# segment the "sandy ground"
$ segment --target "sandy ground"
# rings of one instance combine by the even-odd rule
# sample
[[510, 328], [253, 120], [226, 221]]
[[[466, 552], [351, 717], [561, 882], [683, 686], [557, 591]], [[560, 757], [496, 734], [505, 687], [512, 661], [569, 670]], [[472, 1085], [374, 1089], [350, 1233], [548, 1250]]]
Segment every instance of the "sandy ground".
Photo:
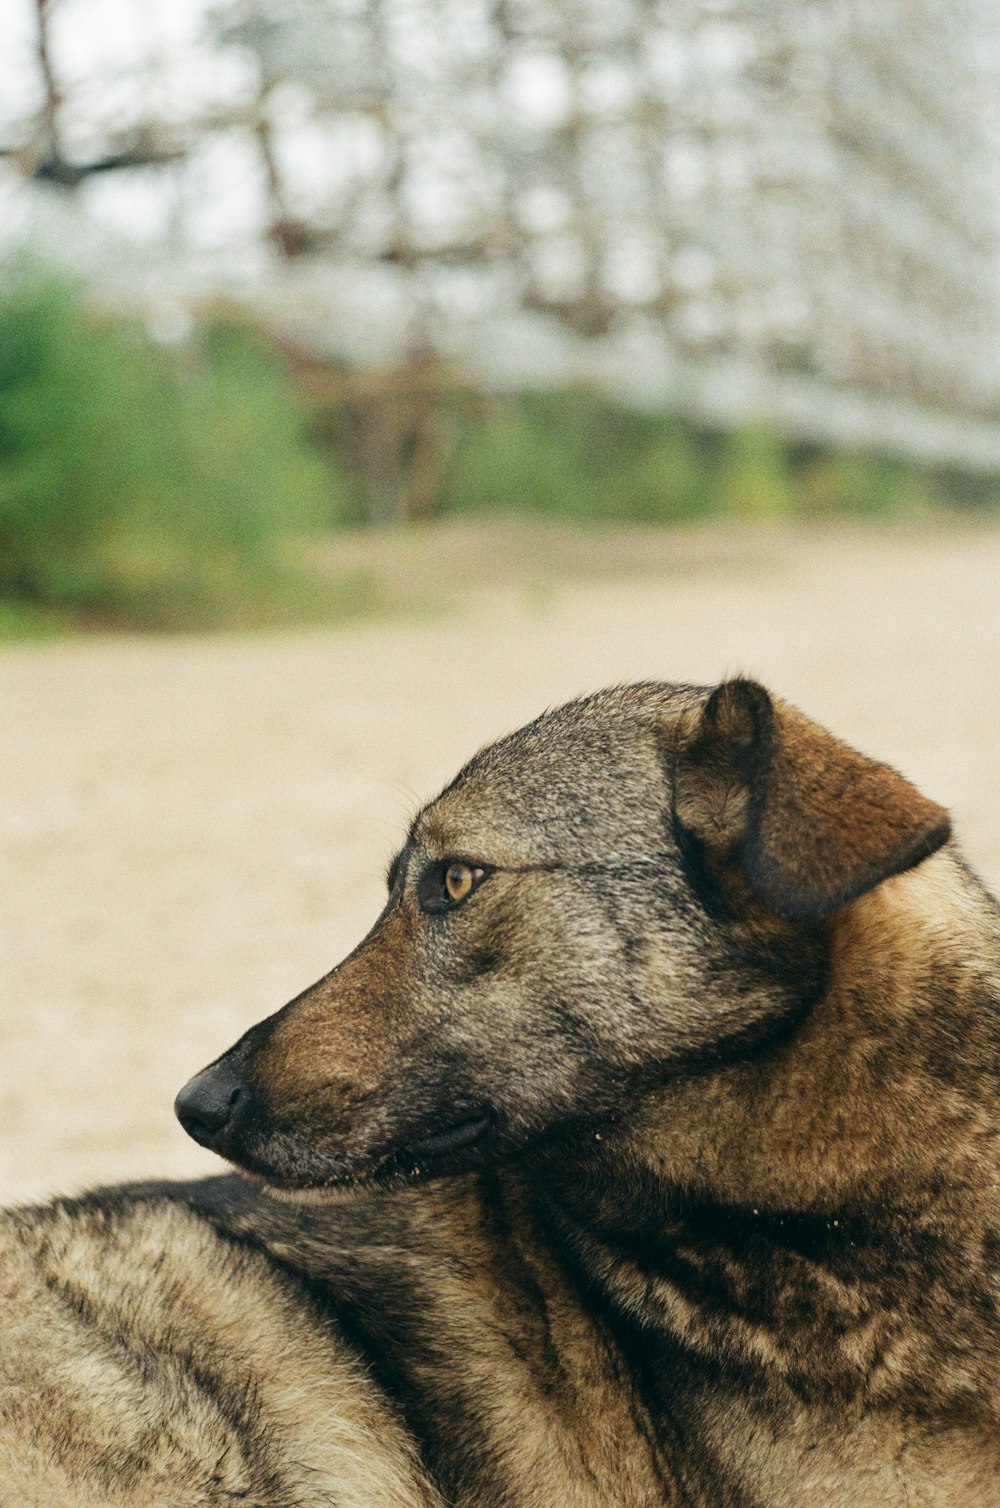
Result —
[[265, 639], [106, 639], [7, 648], [0, 652], [0, 941], [3, 1029], [0, 1063], [0, 1200], [19, 1199], [126, 1177], [197, 1173], [217, 1165], [183, 1136], [169, 1108], [179, 1085], [248, 1026], [310, 982], [353, 945], [381, 905], [383, 867], [412, 811], [482, 742], [565, 697], [615, 680], [651, 677], [709, 682], [732, 670], [752, 671], [863, 748], [895, 763], [952, 810], [971, 859], [995, 885], [1000, 879], [1000, 530], [926, 531], [889, 537], [863, 533], [688, 535], [589, 543], [582, 553], [503, 531], [472, 552], [452, 537], [402, 554], [404, 575], [443, 573], [455, 604], [449, 615]]

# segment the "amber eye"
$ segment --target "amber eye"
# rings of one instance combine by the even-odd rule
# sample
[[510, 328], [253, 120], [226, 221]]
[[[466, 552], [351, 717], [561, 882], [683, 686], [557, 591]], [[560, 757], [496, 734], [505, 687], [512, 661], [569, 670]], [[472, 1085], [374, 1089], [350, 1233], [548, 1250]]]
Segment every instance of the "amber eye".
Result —
[[471, 891], [475, 883], [475, 873], [469, 865], [462, 863], [454, 863], [449, 865], [445, 872], [444, 881], [446, 891], [451, 901], [458, 902], [464, 899]]
[[423, 872], [418, 887], [418, 896], [423, 911], [433, 914], [446, 912], [466, 899], [480, 884], [488, 872], [486, 867], [455, 859], [431, 865]]

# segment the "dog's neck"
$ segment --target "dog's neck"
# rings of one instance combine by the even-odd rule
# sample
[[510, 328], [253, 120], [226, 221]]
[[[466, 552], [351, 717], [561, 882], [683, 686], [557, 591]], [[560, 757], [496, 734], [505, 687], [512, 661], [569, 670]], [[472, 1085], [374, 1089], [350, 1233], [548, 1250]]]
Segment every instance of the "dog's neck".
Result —
[[718, 1070], [679, 1078], [642, 1100], [620, 1125], [592, 1133], [570, 1171], [564, 1162], [552, 1202], [553, 1217], [588, 1273], [616, 1307], [718, 1365], [781, 1374], [793, 1387], [849, 1393], [864, 1402], [913, 1402], [919, 1379], [934, 1376], [938, 1402], [976, 1394], [990, 1410], [996, 1405], [998, 1328], [992, 1304], [1000, 1253], [997, 940], [976, 884], [944, 853], [846, 908], [832, 930], [829, 986], [791, 1038]]

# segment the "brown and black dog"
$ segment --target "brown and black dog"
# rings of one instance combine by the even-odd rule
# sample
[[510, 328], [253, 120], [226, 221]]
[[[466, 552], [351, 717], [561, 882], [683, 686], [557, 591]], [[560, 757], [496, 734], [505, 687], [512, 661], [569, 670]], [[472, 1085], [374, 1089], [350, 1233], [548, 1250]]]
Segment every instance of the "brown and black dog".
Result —
[[417, 818], [389, 873], [389, 901], [370, 934], [332, 973], [255, 1029], [181, 1091], [176, 1109], [189, 1133], [253, 1176], [114, 1190], [10, 1216], [0, 1233], [0, 1483], [0, 1504], [466, 1505], [470, 1508], [589, 1508], [681, 1504], [713, 1508], [995, 1508], [1000, 1493], [1000, 912], [950, 843], [947, 815], [893, 770], [862, 756], [750, 681], [708, 689], [652, 684], [616, 688], [560, 708], [479, 753]]

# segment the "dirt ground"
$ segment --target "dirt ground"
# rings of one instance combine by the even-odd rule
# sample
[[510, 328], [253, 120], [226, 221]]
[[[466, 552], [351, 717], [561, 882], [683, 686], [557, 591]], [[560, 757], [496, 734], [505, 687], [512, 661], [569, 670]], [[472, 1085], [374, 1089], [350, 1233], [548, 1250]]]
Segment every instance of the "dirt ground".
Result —
[[479, 744], [566, 697], [614, 681], [649, 677], [710, 682], [731, 671], [750, 671], [866, 750], [894, 762], [952, 810], [968, 855], [994, 885], [1000, 881], [1000, 530], [927, 528], [888, 536], [856, 531], [589, 537], [584, 545], [515, 530], [433, 536], [423, 545], [388, 546], [380, 565], [451, 599], [450, 613], [267, 638], [104, 638], [0, 650], [0, 943], [4, 1050], [0, 1056], [0, 1200], [21, 1199], [113, 1179], [210, 1171], [218, 1164], [184, 1137], [170, 1112], [173, 1095], [187, 1076], [336, 961], [358, 938], [381, 906], [383, 868], [410, 815]]

